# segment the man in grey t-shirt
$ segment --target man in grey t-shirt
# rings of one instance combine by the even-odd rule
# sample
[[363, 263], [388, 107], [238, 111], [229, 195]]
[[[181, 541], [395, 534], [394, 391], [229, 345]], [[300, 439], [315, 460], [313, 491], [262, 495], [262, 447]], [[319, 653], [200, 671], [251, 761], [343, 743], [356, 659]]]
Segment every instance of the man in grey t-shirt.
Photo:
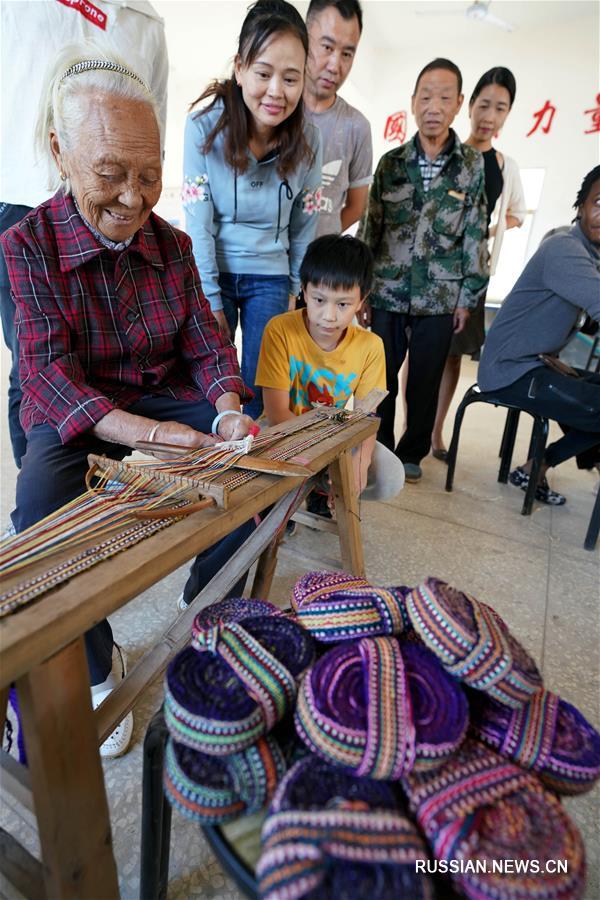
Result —
[[358, 0], [311, 0], [307, 14], [307, 25], [309, 36], [309, 55], [307, 61], [304, 97], [306, 118], [320, 129], [323, 147], [323, 193], [317, 235], [344, 231], [360, 219], [366, 204], [369, 186], [372, 180], [372, 146], [370, 125], [365, 116], [337, 95], [350, 72], [362, 30], [362, 10]]

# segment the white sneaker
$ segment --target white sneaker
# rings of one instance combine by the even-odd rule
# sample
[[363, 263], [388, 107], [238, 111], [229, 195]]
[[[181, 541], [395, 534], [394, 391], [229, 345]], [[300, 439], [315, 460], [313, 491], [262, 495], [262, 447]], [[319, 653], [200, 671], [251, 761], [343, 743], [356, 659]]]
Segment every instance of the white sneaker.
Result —
[[[125, 653], [120, 646], [114, 643], [112, 653], [112, 665], [110, 673], [105, 681], [91, 688], [93, 710], [97, 708], [127, 674], [127, 662]], [[112, 758], [120, 756], [126, 752], [130, 744], [133, 732], [133, 713], [129, 712], [100, 747], [100, 756], [104, 758]]]
[[189, 604], [185, 602], [184, 597], [183, 591], [177, 599], [177, 609], [181, 612], [185, 611], [189, 608]]
[[104, 742], [100, 747], [100, 756], [103, 758], [116, 758], [126, 753], [129, 748], [133, 733], [133, 713], [129, 712]]

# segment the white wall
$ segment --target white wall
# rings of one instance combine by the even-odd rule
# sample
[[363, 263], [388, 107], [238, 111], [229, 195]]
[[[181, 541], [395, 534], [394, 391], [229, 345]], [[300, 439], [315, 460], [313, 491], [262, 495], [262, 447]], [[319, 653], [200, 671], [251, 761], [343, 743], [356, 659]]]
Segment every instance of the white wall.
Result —
[[[410, 113], [410, 98], [418, 70], [434, 56], [448, 56], [460, 66], [464, 75], [466, 101], [455, 127], [464, 139], [468, 134], [467, 100], [476, 81], [483, 72], [494, 65], [506, 65], [514, 72], [518, 85], [516, 102], [497, 146], [516, 159], [521, 167], [546, 170], [541, 200], [531, 231], [528, 250], [531, 254], [546, 230], [571, 220], [573, 200], [584, 174], [600, 161], [599, 134], [583, 134], [592, 121], [582, 113], [594, 105], [599, 88], [599, 4], [567, 0], [550, 3], [533, 1], [493, 3], [494, 11], [518, 24], [512, 33], [464, 18], [465, 1], [423, 4], [395, 0], [365, 0], [364, 6], [364, 32], [351, 76], [341, 93], [367, 115], [373, 128], [375, 160], [393, 146], [383, 141], [383, 130], [388, 114], [404, 108], [409, 113], [407, 137], [416, 129]], [[170, 217], [181, 216], [177, 198], [181, 176], [183, 126], [188, 103], [196, 97], [211, 78], [228, 73], [248, 3], [231, 0], [153, 0], [165, 22], [171, 65], [165, 175], [165, 195], [158, 210]], [[533, 125], [533, 112], [541, 107], [548, 98], [558, 107], [550, 133], [525, 136]], [[421, 9], [440, 11], [438, 16], [419, 15]], [[304, 15], [308, 3], [297, 2], [296, 6]]]
[[[495, 65], [504, 65], [512, 70], [517, 80], [517, 95], [515, 104], [497, 144], [523, 168], [544, 168], [546, 172], [541, 200], [531, 237], [533, 250], [547, 229], [569, 222], [572, 217], [572, 205], [583, 176], [600, 161], [600, 134], [584, 134], [592, 119], [582, 113], [594, 105], [599, 88], [599, 58], [598, 6], [596, 12], [573, 20], [549, 25], [542, 18], [537, 27], [508, 33], [473, 22], [473, 35], [479, 37], [467, 48], [451, 39], [429, 46], [417, 45], [402, 49], [401, 58], [396, 52], [368, 47], [368, 31], [352, 72], [351, 82], [342, 93], [369, 116], [372, 126], [376, 159], [393, 146], [383, 141], [384, 124], [389, 114], [402, 108], [408, 111], [407, 137], [417, 130], [410, 112], [410, 99], [416, 75], [425, 63], [436, 56], [447, 56], [459, 65], [463, 74], [465, 102], [454, 126], [463, 139], [469, 135], [468, 100], [475, 83], [483, 72]], [[533, 112], [541, 108], [548, 98], [557, 108], [550, 133], [544, 136], [539, 130], [530, 137], [525, 136], [534, 124]]]

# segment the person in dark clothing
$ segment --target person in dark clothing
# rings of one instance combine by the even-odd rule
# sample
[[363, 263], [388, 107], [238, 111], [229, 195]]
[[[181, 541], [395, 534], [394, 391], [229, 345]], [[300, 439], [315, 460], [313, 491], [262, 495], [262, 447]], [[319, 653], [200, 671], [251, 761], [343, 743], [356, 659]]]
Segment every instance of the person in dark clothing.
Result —
[[[481, 389], [507, 401], [516, 403], [525, 410], [555, 419], [566, 432], [563, 437], [546, 448], [536, 492], [537, 500], [554, 505], [563, 505], [566, 498], [550, 489], [545, 476], [546, 470], [600, 445], [600, 375], [580, 370], [569, 370], [557, 358], [580, 323], [583, 313], [600, 322], [600, 166], [596, 166], [584, 179], [574, 205], [577, 211], [575, 223], [568, 233], [556, 234], [542, 242], [506, 299], [489, 331], [479, 367], [478, 382]], [[526, 491], [532, 463], [530, 459], [510, 474], [510, 482]]]
[[[494, 275], [505, 231], [523, 224], [525, 217], [525, 203], [518, 165], [512, 158], [500, 153], [491, 143], [501, 130], [512, 108], [516, 93], [516, 81], [511, 71], [503, 67], [494, 67], [483, 74], [474, 89], [469, 102], [469, 113], [471, 124], [471, 134], [465, 143], [481, 151], [484, 163], [484, 182], [487, 205], [487, 222], [486, 237], [490, 238], [490, 275]], [[478, 359], [485, 337], [485, 306], [486, 294], [482, 293], [463, 330], [453, 335], [440, 387], [436, 417], [432, 433], [432, 455], [437, 459], [447, 461], [447, 451], [444, 446], [443, 427], [460, 375], [462, 356], [466, 353]], [[492, 216], [496, 211], [495, 224], [490, 228]]]

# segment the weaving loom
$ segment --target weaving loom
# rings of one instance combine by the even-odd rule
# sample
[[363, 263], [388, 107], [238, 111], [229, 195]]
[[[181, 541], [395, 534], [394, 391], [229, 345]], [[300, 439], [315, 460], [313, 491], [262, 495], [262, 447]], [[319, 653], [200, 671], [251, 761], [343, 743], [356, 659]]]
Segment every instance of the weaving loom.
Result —
[[[35, 561], [48, 559], [47, 568], [32, 579], [26, 578], [0, 593], [0, 618], [77, 574], [149, 537], [184, 516], [213, 505], [227, 510], [235, 491], [259, 475], [266, 474], [307, 478], [312, 474], [304, 465], [303, 451], [342, 432], [348, 425], [366, 417], [365, 411], [349, 412], [332, 408], [319, 408], [280, 425], [263, 430], [251, 444], [249, 453], [227, 444], [197, 450], [167, 461], [160, 460], [124, 462], [89, 454], [90, 469], [86, 478], [87, 491], [24, 532], [0, 544], [0, 574], [4, 577], [14, 575]], [[78, 551], [68, 558], [52, 563], [54, 554], [77, 547]], [[155, 443], [153, 449], [180, 455], [181, 449]]]
[[[194, 486], [195, 495], [170, 495], [171, 488], [156, 493], [109, 479], [100, 493], [87, 492], [85, 510], [76, 510], [81, 497], [31, 530], [1, 544], [0, 569], [3, 578], [2, 613], [19, 608], [19, 614], [0, 617], [0, 712], [11, 682], [17, 685], [31, 780], [30, 807], [35, 807], [43, 863], [26, 854], [10, 833], [3, 834], [8, 851], [0, 862], [0, 868], [26, 896], [61, 896], [85, 900], [119, 896], [117, 872], [111, 843], [109, 813], [98, 748], [153, 681], [163, 673], [172, 657], [187, 644], [195, 613], [225, 596], [256, 561], [252, 595], [267, 599], [277, 563], [277, 550], [282, 529], [309, 489], [311, 477], [328, 466], [335, 500], [342, 569], [364, 579], [364, 559], [351, 453], [376, 432], [378, 421], [363, 413], [349, 417], [338, 410], [319, 410], [260, 433], [259, 438], [273, 437], [270, 448], [256, 440], [249, 457], [264, 459], [282, 450], [281, 463], [306, 467], [306, 479], [231, 468], [214, 480], [243, 478], [230, 492], [227, 510]], [[260, 524], [196, 598], [193, 605], [175, 619], [94, 713], [90, 707], [89, 675], [83, 639], [85, 632], [257, 514], [261, 514]], [[144, 521], [134, 515], [152, 506], [158, 510], [182, 503], [175, 516]], [[194, 501], [212, 507], [186, 516]], [[23, 865], [10, 865], [9, 855]], [[34, 604], [28, 601], [48, 590]]]

